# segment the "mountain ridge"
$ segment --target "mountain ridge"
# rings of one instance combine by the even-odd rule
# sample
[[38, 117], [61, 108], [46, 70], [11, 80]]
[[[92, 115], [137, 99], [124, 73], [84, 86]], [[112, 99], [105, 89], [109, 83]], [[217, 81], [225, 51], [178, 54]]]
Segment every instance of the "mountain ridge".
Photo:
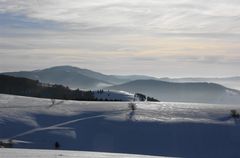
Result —
[[114, 90], [120, 90], [127, 91], [131, 93], [137, 92], [152, 96], [162, 101], [190, 102], [207, 103], [218, 103], [222, 104], [229, 103], [240, 103], [240, 91], [233, 89], [227, 88], [221, 85], [214, 83], [201, 82], [193, 83], [192, 82], [186, 83], [176, 83], [163, 81], [151, 80], [135, 80], [137, 81], [133, 81], [119, 85], [118, 85], [107, 87], [107, 89]]
[[87, 69], [83, 69], [71, 66], [65, 66], [58, 66], [45, 69], [41, 70], [27, 71], [13, 72], [3, 73], [1, 74], [17, 77], [23, 77], [35, 80], [38, 80], [43, 83], [58, 84], [70, 87], [71, 88], [77, 88], [85, 90], [99, 90], [99, 89], [124, 91], [132, 93], [142, 93], [150, 96], [162, 101], [176, 101], [183, 102], [218, 103], [240, 103], [240, 99], [236, 97], [240, 97], [240, 92], [237, 90], [231, 89], [216, 83], [212, 83], [204, 80], [200, 82], [187, 81], [177, 82], [171, 82], [175, 80], [167, 80], [167, 78], [164, 79], [147, 76], [135, 75], [124, 76], [116, 75], [107, 75]]
[[35, 80], [38, 80], [45, 83], [49, 83], [60, 84], [71, 87], [71, 88], [92, 89], [98, 89], [112, 85], [120, 84], [141, 78], [152, 78], [154, 77], [135, 75], [125, 76], [111, 75], [107, 75], [94, 71], [87, 69], [83, 69], [76, 67], [65, 65], [63, 66], [57, 66], [44, 69], [40, 70], [26, 71], [10, 72], [0, 73], [2, 74], [17, 77], [24, 77]]

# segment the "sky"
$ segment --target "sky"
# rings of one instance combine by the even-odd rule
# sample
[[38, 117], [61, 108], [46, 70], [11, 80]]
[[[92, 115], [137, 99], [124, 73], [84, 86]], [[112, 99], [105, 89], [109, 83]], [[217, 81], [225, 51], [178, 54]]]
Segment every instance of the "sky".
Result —
[[108, 74], [136, 74], [149, 75], [159, 77], [215, 77], [236, 76], [240, 75], [240, 0], [0, 0], [0, 72], [41, 69], [53, 66], [62, 65], [70, 65], [89, 69]]

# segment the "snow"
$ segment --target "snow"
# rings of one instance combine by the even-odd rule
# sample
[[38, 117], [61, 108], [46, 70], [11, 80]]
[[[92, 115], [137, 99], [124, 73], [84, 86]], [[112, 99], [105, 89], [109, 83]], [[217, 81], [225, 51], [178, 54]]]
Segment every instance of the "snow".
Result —
[[237, 97], [238, 93], [237, 92], [230, 90], [226, 90], [227, 94], [231, 96], [232, 94], [232, 96], [236, 95]]
[[[93, 115], [89, 117], [85, 118], [80, 117], [79, 119], [72, 120], [68, 122], [64, 122], [63, 125], [65, 125], [87, 119], [92, 119], [102, 117], [112, 120], [126, 120], [126, 116], [130, 111], [128, 108], [128, 102], [91, 102], [65, 101], [57, 100], [55, 105], [50, 105], [52, 104], [50, 99], [42, 99], [27, 97], [16, 96], [6, 95], [0, 95], [0, 122], [4, 121], [4, 119], [17, 121], [25, 123], [31, 126], [38, 127], [38, 123], [35, 119], [34, 115], [38, 115], [61, 116], [74, 116], [79, 115], [85, 113], [95, 113], [93, 112], [104, 113], [101, 115]], [[229, 116], [231, 109], [236, 109], [240, 110], [240, 106], [236, 105], [227, 105], [209, 104], [189, 103], [167, 102], [136, 102], [137, 106], [137, 110], [134, 115], [135, 121], [143, 121], [176, 122], [184, 122], [186, 121], [206, 123], [225, 124], [234, 124], [234, 121], [230, 119], [223, 121], [220, 118]]]
[[93, 152], [73, 151], [53, 150], [40, 150], [20, 149], [0, 149], [0, 158], [59, 158], [75, 158], [79, 157], [84, 158], [162, 158], [159, 156], [154, 156], [126, 154], [108, 153]]
[[[240, 121], [232, 119], [230, 115], [230, 110], [235, 109], [240, 112], [240, 105], [226, 105], [170, 102], [136, 102], [137, 110], [131, 111], [128, 107], [128, 102], [90, 102], [68, 101], [56, 100], [56, 104], [52, 106], [51, 99], [44, 99], [7, 95], [0, 94], [0, 140], [6, 141], [11, 139], [15, 142], [14, 147], [19, 148], [44, 149], [53, 149], [53, 144], [57, 141], [61, 144], [61, 149], [68, 150], [96, 151], [104, 152], [125, 153], [164, 156], [179, 157], [240, 157], [240, 152], [238, 148], [240, 145], [240, 139], [239, 135], [240, 129]], [[4, 150], [0, 150], [0, 157], [1, 157]]]
[[135, 95], [124, 91], [117, 91], [103, 90], [102, 92], [98, 91], [94, 91], [94, 96], [98, 99], [106, 100], [104, 99], [111, 100], [115, 100], [128, 101], [133, 100], [134, 96]]

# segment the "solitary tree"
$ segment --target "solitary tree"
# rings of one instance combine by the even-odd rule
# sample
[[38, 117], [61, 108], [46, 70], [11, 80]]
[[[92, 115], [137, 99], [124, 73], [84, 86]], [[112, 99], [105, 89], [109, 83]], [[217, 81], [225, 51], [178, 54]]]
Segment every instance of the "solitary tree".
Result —
[[55, 142], [54, 147], [55, 149], [59, 149], [60, 148], [60, 144], [57, 142]]
[[132, 102], [128, 104], [129, 109], [133, 111], [137, 110], [135, 109], [137, 108], [135, 103]]
[[235, 119], [236, 119], [240, 118], [240, 114], [235, 110], [231, 110], [231, 116]]
[[54, 105], [56, 101], [54, 98], [51, 98], [52, 105]]
[[129, 114], [128, 115], [129, 120], [132, 120], [133, 119], [135, 115], [135, 111], [137, 108], [135, 103], [132, 102], [128, 104], [129, 109], [131, 110]]

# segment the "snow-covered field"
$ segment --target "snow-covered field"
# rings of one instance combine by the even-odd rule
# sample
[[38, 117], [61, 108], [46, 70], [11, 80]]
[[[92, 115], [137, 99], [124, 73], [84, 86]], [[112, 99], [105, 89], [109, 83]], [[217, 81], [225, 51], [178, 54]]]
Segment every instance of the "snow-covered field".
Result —
[[[0, 95], [0, 139], [6, 141], [10, 139], [24, 141], [13, 145], [17, 148], [48, 149], [53, 149], [55, 141], [59, 142], [61, 149], [74, 150], [125, 153], [180, 157], [240, 157], [240, 153], [239, 149], [240, 143], [240, 124], [238, 120], [235, 120], [230, 117], [230, 110], [235, 109], [240, 112], [240, 105], [218, 105], [185, 103], [178, 103], [162, 102], [158, 103], [144, 102], [137, 103], [137, 110], [133, 111], [129, 110], [127, 102], [89, 102], [67, 101], [57, 100], [55, 105], [51, 105], [51, 100], [7, 95]], [[1, 150], [0, 155], [4, 152]]]
[[0, 149], [0, 158], [162, 158], [158, 156], [156, 156], [139, 155], [127, 154], [107, 153], [93, 152], [72, 151], [54, 150], [40, 150], [22, 149]]

